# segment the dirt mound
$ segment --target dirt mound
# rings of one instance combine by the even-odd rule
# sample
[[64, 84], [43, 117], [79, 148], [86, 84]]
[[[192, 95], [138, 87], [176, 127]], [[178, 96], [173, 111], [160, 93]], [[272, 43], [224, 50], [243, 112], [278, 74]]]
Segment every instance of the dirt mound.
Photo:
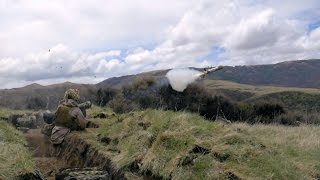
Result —
[[80, 137], [78, 133], [73, 133], [69, 134], [61, 145], [55, 146], [52, 145], [48, 136], [41, 134], [40, 129], [30, 129], [25, 135], [28, 142], [28, 147], [33, 153], [33, 157], [40, 172], [38, 176], [34, 174], [29, 174], [21, 176], [21, 178], [42, 179], [88, 179], [92, 180], [119, 179], [126, 179], [123, 173], [115, 169], [110, 160], [100, 152], [91, 146]]

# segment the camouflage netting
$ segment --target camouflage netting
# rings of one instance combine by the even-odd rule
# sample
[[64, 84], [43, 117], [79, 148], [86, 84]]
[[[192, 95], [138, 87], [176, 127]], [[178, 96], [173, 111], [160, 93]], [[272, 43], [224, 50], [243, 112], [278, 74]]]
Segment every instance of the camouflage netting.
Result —
[[65, 93], [64, 98], [65, 100], [70, 99], [74, 99], [72, 100], [79, 101], [80, 99], [80, 93], [78, 89], [68, 89]]

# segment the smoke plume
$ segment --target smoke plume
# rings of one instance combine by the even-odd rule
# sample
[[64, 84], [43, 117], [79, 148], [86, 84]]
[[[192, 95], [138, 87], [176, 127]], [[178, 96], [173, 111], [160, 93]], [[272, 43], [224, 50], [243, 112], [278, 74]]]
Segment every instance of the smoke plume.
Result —
[[172, 88], [177, 91], [182, 92], [185, 90], [188, 85], [198, 79], [203, 73], [203, 72], [198, 71], [190, 69], [172, 69], [174, 70], [170, 70], [166, 75], [166, 76], [168, 79]]

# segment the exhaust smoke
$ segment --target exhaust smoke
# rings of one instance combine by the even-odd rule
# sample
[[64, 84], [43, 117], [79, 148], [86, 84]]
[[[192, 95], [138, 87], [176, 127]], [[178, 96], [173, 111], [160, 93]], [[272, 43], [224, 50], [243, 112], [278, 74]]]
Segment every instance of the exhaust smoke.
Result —
[[186, 69], [172, 69], [174, 70], [170, 70], [166, 75], [172, 88], [177, 91], [182, 92], [186, 89], [188, 85], [195, 81], [203, 75], [204, 75], [204, 72], [196, 71], [198, 70]]

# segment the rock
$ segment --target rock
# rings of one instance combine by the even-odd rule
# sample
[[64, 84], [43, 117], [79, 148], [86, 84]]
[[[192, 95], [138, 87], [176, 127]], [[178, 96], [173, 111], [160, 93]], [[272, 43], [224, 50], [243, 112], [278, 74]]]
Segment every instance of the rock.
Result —
[[24, 132], [22, 133], [27, 133], [30, 129], [31, 128], [21, 127], [17, 127], [18, 130]]
[[36, 117], [32, 115], [30, 116], [28, 116], [24, 115], [24, 116], [17, 119], [17, 121], [16, 126], [20, 127], [35, 128], [37, 127], [36, 118]]
[[14, 115], [10, 115], [8, 118], [8, 122], [14, 125], [15, 127], [17, 123], [17, 119], [23, 117], [23, 115], [21, 114], [12, 114]]
[[56, 174], [55, 179], [58, 180], [66, 180], [77, 179], [96, 180], [111, 180], [111, 177], [110, 177], [108, 172], [100, 169], [98, 168], [70, 168], [66, 169], [60, 170], [60, 172]]
[[17, 127], [22, 127], [31, 128], [29, 129], [37, 128], [43, 125], [44, 124], [44, 120], [43, 116], [44, 112], [40, 112], [42, 111], [38, 112], [25, 114], [24, 115], [18, 114], [10, 115], [8, 118], [8, 122], [12, 124]]

